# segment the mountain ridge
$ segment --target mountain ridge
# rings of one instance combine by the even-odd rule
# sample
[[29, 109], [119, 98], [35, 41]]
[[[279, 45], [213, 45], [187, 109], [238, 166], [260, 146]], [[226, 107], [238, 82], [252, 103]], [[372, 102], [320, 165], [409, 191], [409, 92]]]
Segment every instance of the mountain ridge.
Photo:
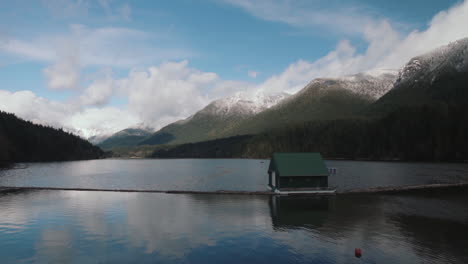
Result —
[[[243, 107], [244, 99], [240, 97], [224, 98], [212, 102], [189, 118], [172, 123], [153, 134], [153, 141], [143, 141], [138, 144], [178, 144], [225, 138], [240, 135], [252, 135], [262, 133], [308, 122], [336, 120], [379, 118], [389, 114], [403, 107], [410, 107], [414, 105], [425, 105], [461, 104], [468, 96], [466, 87], [468, 67], [468, 37], [410, 59], [406, 65], [398, 70], [389, 70], [381, 69], [334, 78], [317, 78], [308, 83], [304, 88], [294, 94], [275, 101], [265, 108]], [[242, 116], [236, 119], [236, 115]]]

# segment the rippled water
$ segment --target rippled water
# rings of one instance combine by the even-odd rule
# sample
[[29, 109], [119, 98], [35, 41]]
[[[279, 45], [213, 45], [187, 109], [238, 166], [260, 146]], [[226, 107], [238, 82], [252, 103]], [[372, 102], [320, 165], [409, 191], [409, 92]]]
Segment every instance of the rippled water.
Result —
[[[19, 164], [27, 168], [14, 170], [0, 171], [0, 186], [24, 186], [47, 187], [124, 189], [193, 190], [204, 191], [227, 190], [258, 191], [265, 191], [268, 182], [267, 173], [269, 161], [261, 160], [231, 159], [185, 159], [163, 160], [117, 160], [108, 159], [102, 160], [64, 162]], [[329, 177], [329, 185], [337, 187], [339, 191], [360, 188], [383, 186], [410, 185], [438, 183], [450, 183], [468, 180], [468, 164], [448, 164], [385, 162], [327, 161], [327, 166], [337, 169], [337, 174]]]
[[[342, 195], [312, 198], [279, 196], [203, 195], [71, 191], [0, 191], [0, 263], [247, 263], [468, 263], [468, 193], [442, 193], [403, 195]], [[23, 186], [83, 188], [184, 190], [266, 190], [268, 161], [258, 160], [103, 160], [72, 162], [19, 164], [20, 169], [0, 171], [0, 186]], [[329, 167], [337, 168], [337, 174], [330, 177], [330, 184], [341, 190], [367, 187], [456, 182], [467, 180], [468, 164], [448, 164], [326, 161]], [[359, 259], [354, 256], [354, 248], [362, 248], [363, 256]]]
[[[468, 195], [460, 194], [423, 196], [419, 195], [341, 195], [325, 198], [295, 198], [262, 196], [200, 195], [59, 191], [23, 191], [0, 194], [0, 263], [393, 263], [468, 263], [468, 238], [468, 212], [467, 207]], [[354, 257], [355, 247], [362, 248], [363, 256], [359, 259]]]

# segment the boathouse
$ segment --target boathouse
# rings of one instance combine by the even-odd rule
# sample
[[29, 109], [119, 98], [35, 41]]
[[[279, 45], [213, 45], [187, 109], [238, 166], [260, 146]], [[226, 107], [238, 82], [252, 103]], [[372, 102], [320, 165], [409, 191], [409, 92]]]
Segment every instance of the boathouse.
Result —
[[328, 180], [329, 172], [320, 154], [321, 153], [274, 153], [271, 159], [268, 171], [269, 179], [269, 187], [274, 191], [302, 191], [322, 189], [328, 188]]

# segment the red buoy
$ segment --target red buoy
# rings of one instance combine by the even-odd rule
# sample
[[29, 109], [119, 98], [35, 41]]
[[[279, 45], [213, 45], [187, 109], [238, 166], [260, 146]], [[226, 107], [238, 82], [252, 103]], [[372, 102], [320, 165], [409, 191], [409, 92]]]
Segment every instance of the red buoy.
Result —
[[355, 257], [360, 258], [362, 256], [362, 252], [360, 248], [355, 248]]

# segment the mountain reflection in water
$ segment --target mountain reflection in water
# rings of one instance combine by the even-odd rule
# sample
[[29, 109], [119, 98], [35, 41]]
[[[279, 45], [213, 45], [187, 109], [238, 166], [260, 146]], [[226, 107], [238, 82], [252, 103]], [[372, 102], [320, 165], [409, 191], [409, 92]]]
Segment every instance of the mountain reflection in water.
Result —
[[[468, 200], [467, 194], [419, 195], [353, 195], [322, 198], [221, 195], [198, 195], [61, 191], [29, 191], [29, 192], [0, 193], [0, 257], [3, 263], [125, 263], [133, 262], [146, 263], [208, 263], [311, 263], [468, 263], [467, 248], [468, 242], [464, 235], [468, 233], [468, 212], [465, 205]], [[356, 247], [363, 248], [363, 257], [359, 260], [352, 255]]]

